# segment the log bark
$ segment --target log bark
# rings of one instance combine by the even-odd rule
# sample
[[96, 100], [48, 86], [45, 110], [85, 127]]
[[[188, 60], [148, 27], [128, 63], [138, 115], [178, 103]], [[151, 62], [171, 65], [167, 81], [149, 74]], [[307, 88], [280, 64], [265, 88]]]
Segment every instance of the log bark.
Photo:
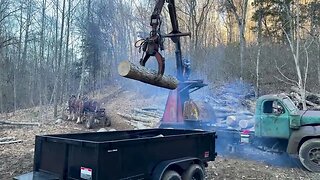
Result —
[[146, 67], [136, 65], [128, 61], [124, 61], [120, 63], [118, 67], [118, 71], [119, 75], [120, 75], [127, 78], [137, 80], [145, 83], [164, 88], [171, 89], [176, 89], [178, 85], [179, 81], [174, 77], [169, 75], [164, 75], [159, 79], [158, 80], [158, 75], [156, 71], [145, 68]]

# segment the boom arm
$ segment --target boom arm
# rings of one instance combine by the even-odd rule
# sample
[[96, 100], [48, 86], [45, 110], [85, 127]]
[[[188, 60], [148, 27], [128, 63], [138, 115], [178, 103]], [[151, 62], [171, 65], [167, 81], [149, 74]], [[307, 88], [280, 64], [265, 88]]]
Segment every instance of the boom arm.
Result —
[[[158, 71], [158, 75], [162, 76], [164, 72], [164, 59], [159, 52], [159, 49], [162, 50], [164, 49], [163, 44], [163, 38], [170, 38], [175, 44], [176, 63], [177, 69], [177, 77], [180, 82], [182, 82], [186, 79], [183, 76], [183, 66], [181, 50], [180, 36], [190, 36], [190, 33], [182, 33], [179, 31], [179, 27], [177, 18], [175, 2], [174, 0], [158, 0], [151, 16], [150, 25], [152, 29], [150, 33], [150, 37], [145, 40], [145, 44], [143, 46], [143, 51], [146, 53], [144, 58], [140, 59], [140, 63], [143, 67], [150, 56], [155, 56], [158, 62], [159, 67]], [[172, 31], [169, 34], [163, 35], [160, 34], [161, 19], [160, 16], [165, 2], [169, 3], [168, 4], [168, 8], [172, 27]]]

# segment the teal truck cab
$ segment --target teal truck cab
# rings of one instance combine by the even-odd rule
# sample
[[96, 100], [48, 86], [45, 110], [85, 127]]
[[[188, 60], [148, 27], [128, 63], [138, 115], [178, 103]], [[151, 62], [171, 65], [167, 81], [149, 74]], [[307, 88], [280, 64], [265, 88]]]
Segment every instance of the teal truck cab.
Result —
[[268, 148], [282, 152], [286, 152], [293, 155], [298, 155], [300, 160], [304, 167], [310, 171], [316, 172], [320, 172], [320, 111], [303, 110], [299, 110], [291, 100], [290, 98], [284, 95], [267, 95], [259, 97], [256, 104], [255, 123], [254, 131], [249, 133], [249, 142], [258, 147], [267, 149]]

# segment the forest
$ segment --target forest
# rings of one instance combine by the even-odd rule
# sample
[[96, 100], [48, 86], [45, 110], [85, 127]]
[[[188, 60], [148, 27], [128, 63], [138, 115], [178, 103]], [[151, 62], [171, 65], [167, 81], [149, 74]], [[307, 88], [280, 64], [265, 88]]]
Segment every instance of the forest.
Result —
[[[123, 60], [128, 60], [138, 64], [141, 55], [135, 46], [135, 42], [149, 35], [150, 27], [148, 22], [156, 0], [117, 0], [111, 1], [91, 0], [0, 0], [0, 113], [9, 112], [14, 112], [19, 109], [45, 105], [53, 105], [57, 116], [57, 107], [66, 101], [71, 94], [83, 94], [97, 91], [112, 82], [121, 80], [116, 70], [119, 63]], [[257, 96], [273, 92], [283, 92], [293, 87], [298, 88], [303, 98], [307, 90], [319, 94], [320, 76], [320, 2], [315, 0], [177, 0], [176, 3], [180, 26], [182, 32], [191, 32], [191, 37], [182, 38], [182, 49], [184, 57], [190, 60], [192, 72], [191, 76], [195, 78], [203, 78], [211, 86], [217, 86], [225, 82], [236, 80], [241, 80], [255, 87]], [[174, 46], [168, 39], [165, 43], [164, 55], [168, 64], [174, 64]], [[163, 11], [161, 31], [166, 34], [171, 31], [167, 9]], [[168, 69], [174, 69], [173, 65]]]

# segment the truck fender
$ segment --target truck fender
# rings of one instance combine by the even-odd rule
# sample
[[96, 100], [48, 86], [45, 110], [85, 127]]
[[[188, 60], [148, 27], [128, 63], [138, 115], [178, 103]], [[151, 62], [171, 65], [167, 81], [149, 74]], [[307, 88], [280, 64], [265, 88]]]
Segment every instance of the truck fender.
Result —
[[202, 161], [201, 160], [197, 158], [193, 158], [187, 157], [188, 158], [183, 158], [170, 160], [161, 162], [157, 165], [153, 171], [152, 176], [152, 180], [160, 180], [167, 169], [171, 167], [176, 166], [176, 167], [171, 170], [174, 170], [181, 174], [185, 170], [189, 167], [189, 165], [195, 162], [199, 164], [199, 165], [203, 167], [204, 166]]
[[303, 142], [301, 141], [305, 141], [313, 137], [320, 137], [320, 126], [303, 126], [296, 130], [292, 131], [292, 133], [289, 139], [287, 149], [287, 153], [290, 154], [298, 154], [299, 150], [299, 148]]

